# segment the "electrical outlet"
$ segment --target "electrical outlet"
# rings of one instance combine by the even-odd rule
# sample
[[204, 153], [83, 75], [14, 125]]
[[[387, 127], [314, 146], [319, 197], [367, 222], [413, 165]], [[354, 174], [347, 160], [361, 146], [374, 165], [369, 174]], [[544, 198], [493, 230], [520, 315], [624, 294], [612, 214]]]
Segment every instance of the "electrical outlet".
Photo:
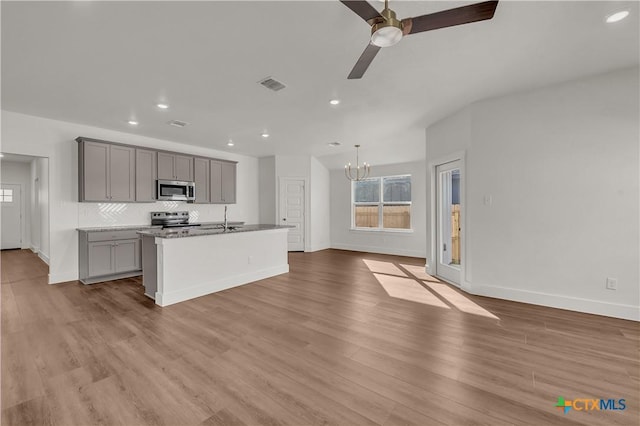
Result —
[[606, 281], [606, 288], [610, 290], [617, 290], [617, 279], [615, 278], [607, 278]]

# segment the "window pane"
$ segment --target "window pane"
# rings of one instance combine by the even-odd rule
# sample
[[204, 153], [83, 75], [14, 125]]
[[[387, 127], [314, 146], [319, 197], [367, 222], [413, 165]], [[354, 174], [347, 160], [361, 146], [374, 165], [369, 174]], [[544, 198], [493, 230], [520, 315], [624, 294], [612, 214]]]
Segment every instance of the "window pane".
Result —
[[371, 179], [370, 180], [356, 181], [354, 183], [354, 202], [379, 202], [380, 186], [380, 179]]
[[411, 176], [401, 176], [399, 177], [389, 177], [383, 178], [384, 202], [395, 202], [404, 201], [406, 202], [411, 201]]
[[13, 192], [13, 190], [11, 189], [6, 189], [4, 190], [4, 194], [5, 196], [9, 195], [7, 196], [12, 196]]
[[379, 225], [379, 209], [378, 205], [356, 205], [354, 211], [355, 209], [355, 227], [368, 227], [377, 228]]
[[410, 221], [411, 205], [383, 205], [383, 227], [386, 228], [407, 229], [411, 229], [411, 219]]
[[6, 202], [10, 202], [14, 201], [12, 199], [12, 195], [5, 195], [4, 197], [4, 201]]
[[0, 189], [0, 199], [4, 194], [4, 189]]

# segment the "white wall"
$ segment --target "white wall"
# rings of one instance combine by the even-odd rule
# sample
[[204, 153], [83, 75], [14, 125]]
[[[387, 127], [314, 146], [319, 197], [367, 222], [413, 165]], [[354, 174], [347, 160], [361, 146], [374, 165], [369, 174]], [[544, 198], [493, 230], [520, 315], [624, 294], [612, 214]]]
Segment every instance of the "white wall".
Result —
[[38, 184], [37, 189], [34, 185], [34, 190], [38, 190], [37, 201], [37, 212], [39, 217], [40, 243], [38, 254], [40, 258], [49, 264], [50, 252], [50, 246], [49, 195], [49, 158], [39, 158], [35, 160], [36, 164], [36, 176], [38, 179]]
[[32, 192], [30, 182], [30, 164], [27, 162], [22, 162], [6, 161], [4, 160], [0, 162], [0, 182], [8, 184], [19, 184], [21, 187], [21, 210], [22, 214], [21, 223], [21, 248], [25, 249], [30, 247], [30, 243], [31, 235], [30, 231], [31, 215], [31, 205], [30, 201]]
[[31, 192], [29, 201], [30, 207], [30, 249], [48, 264], [49, 262], [49, 245], [48, 184], [48, 158], [35, 158], [29, 163], [30, 173], [30, 188]]
[[77, 203], [77, 144], [73, 139], [82, 136], [142, 146], [238, 161], [237, 178], [237, 204], [229, 207], [229, 219], [254, 223], [258, 222], [258, 159], [250, 157], [131, 134], [21, 114], [2, 110], [2, 152], [45, 157], [49, 157], [50, 253], [50, 273], [49, 282], [54, 283], [78, 279], [78, 245], [76, 228], [109, 225], [128, 225], [149, 224], [149, 211], [171, 209], [188, 210], [201, 221], [217, 221], [223, 218], [223, 206], [163, 202], [144, 204], [94, 203]]
[[373, 231], [351, 230], [351, 185], [344, 175], [344, 170], [331, 170], [330, 176], [331, 210], [331, 247], [341, 249], [418, 257], [425, 257], [426, 225], [426, 210], [425, 165], [423, 161], [415, 162], [376, 166], [374, 163], [371, 167], [371, 176], [375, 177], [408, 174], [412, 175], [412, 201], [411, 220], [412, 232]]
[[329, 173], [325, 166], [314, 157], [306, 156], [285, 156], [280, 155], [260, 158], [259, 163], [260, 223], [279, 223], [279, 187], [281, 178], [300, 178], [305, 179], [305, 251], [313, 251], [322, 250], [330, 247], [330, 228], [329, 207], [330, 203], [329, 184]]
[[[431, 162], [460, 150], [466, 151], [466, 216], [463, 227], [466, 242], [464, 287], [472, 293], [624, 318], [639, 319], [640, 281], [638, 268], [639, 250], [639, 143], [638, 68], [632, 68], [474, 104], [427, 129], [427, 161]], [[606, 277], [618, 278], [618, 291], [605, 289]], [[427, 257], [431, 260], [434, 235], [430, 233]], [[483, 203], [484, 196], [492, 196], [492, 205]], [[430, 174], [427, 179], [430, 198]]]
[[330, 219], [330, 174], [327, 168], [314, 157], [310, 158], [310, 185], [311, 189], [310, 210], [310, 239], [311, 237], [310, 251], [316, 251], [326, 249], [331, 247], [330, 232], [331, 234]]
[[34, 253], [39, 253], [41, 242], [41, 230], [39, 204], [39, 190], [40, 180], [38, 176], [37, 159], [35, 158], [29, 163], [30, 173], [30, 180], [31, 192], [29, 201], [30, 209], [30, 248]]

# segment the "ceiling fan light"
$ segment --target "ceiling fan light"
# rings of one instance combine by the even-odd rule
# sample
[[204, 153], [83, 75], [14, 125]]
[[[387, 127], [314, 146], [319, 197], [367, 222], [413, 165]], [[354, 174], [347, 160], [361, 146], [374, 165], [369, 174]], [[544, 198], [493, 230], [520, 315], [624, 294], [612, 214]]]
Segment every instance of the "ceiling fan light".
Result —
[[371, 43], [379, 47], [388, 47], [392, 46], [396, 44], [402, 39], [403, 35], [401, 29], [394, 26], [386, 26], [377, 28], [372, 34], [371, 37]]

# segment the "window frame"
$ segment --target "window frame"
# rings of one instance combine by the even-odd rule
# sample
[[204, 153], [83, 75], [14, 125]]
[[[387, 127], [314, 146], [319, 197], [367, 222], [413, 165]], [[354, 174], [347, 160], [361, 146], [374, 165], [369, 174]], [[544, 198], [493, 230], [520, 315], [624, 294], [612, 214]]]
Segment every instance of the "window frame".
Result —
[[[379, 181], [379, 202], [355, 202], [355, 188], [357, 181], [351, 181], [351, 208], [350, 231], [377, 232], [404, 233], [413, 233], [413, 211], [412, 207], [413, 199], [413, 185], [411, 185], [411, 201], [402, 201], [384, 202], [384, 179], [389, 178], [408, 177], [412, 183], [412, 174], [401, 174], [397, 175], [393, 175], [370, 177], [362, 180], [375, 180]], [[384, 211], [383, 209], [385, 205], [408, 205], [410, 214], [410, 228], [384, 228]], [[357, 227], [355, 223], [355, 209], [357, 205], [368, 206], [378, 206], [378, 227]]]

